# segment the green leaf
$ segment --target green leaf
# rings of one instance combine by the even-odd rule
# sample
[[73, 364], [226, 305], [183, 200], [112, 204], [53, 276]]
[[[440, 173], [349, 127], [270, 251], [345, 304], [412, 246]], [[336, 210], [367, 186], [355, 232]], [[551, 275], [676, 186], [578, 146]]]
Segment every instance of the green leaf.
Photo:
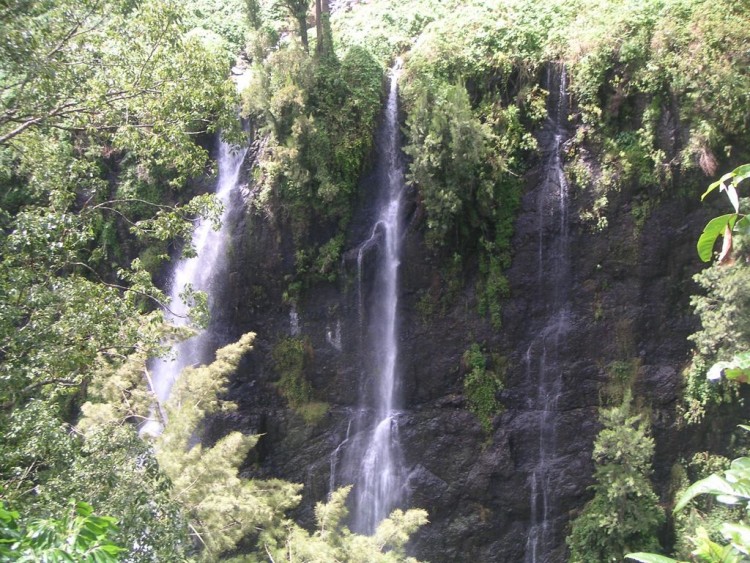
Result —
[[733, 547], [743, 553], [747, 554], [750, 546], [750, 527], [737, 523], [726, 522], [721, 526], [721, 530], [724, 537], [732, 542]]
[[76, 506], [76, 512], [79, 516], [86, 517], [90, 516], [93, 512], [92, 506], [85, 502], [81, 501], [76, 503], [75, 508]]
[[706, 537], [702, 537], [698, 543], [694, 554], [698, 557], [697, 561], [702, 561], [726, 563], [741, 563], [744, 561], [738, 555], [731, 545], [723, 546], [712, 541]]
[[714, 474], [706, 478], [698, 481], [690, 486], [682, 495], [674, 509], [674, 513], [678, 512], [684, 508], [692, 499], [701, 494], [726, 495], [735, 496], [735, 488], [721, 476]]
[[630, 554], [626, 554], [626, 558], [641, 562], [642, 563], [683, 563], [679, 561], [665, 556], [656, 554], [646, 553], [634, 553]]
[[735, 230], [741, 233], [746, 234], [750, 231], [750, 216], [744, 215], [735, 225]]
[[750, 475], [750, 457], [738, 457], [737, 459], [733, 459], [731, 466], [732, 471], [747, 471], [748, 478]]
[[706, 262], [710, 261], [714, 245], [719, 236], [722, 236], [727, 226], [732, 229], [739, 216], [735, 213], [720, 216], [713, 219], [706, 225], [697, 243], [697, 251], [702, 261]]
[[713, 182], [701, 196], [701, 200], [705, 199], [706, 196], [718, 187], [724, 185], [724, 183], [728, 181], [733, 177], [733, 173], [731, 172], [721, 177], [720, 180]]
[[735, 169], [731, 174], [734, 176], [734, 184], [736, 185], [748, 178], [750, 178], [750, 164], [744, 164]]
[[724, 369], [723, 372], [725, 377], [729, 380], [738, 381], [744, 383], [750, 381], [750, 371], [746, 368], [736, 367], [732, 366]]

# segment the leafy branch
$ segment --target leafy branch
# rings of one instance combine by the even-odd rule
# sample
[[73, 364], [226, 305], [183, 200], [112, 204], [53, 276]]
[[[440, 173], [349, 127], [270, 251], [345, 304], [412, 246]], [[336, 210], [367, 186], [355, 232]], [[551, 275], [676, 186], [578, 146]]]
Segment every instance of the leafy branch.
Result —
[[706, 226], [697, 243], [697, 249], [699, 256], [704, 263], [710, 261], [715, 243], [720, 236], [724, 237], [722, 249], [718, 258], [719, 263], [725, 263], [731, 254], [733, 243], [733, 231], [745, 232], [750, 230], [750, 217], [744, 213], [740, 213], [740, 204], [737, 189], [740, 183], [750, 177], [750, 164], [745, 164], [726, 174], [719, 180], [711, 184], [701, 197], [702, 201], [712, 192], [718, 188], [720, 192], [725, 192], [735, 211], [712, 219]]

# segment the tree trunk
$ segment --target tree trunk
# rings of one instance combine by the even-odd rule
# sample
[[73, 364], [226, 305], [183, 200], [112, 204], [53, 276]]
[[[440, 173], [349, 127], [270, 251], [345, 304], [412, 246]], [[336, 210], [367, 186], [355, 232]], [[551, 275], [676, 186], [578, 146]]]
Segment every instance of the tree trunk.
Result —
[[303, 47], [306, 52], [309, 52], [308, 32], [307, 27], [307, 15], [301, 13], [297, 15], [297, 19], [299, 28], [300, 37]]
[[316, 12], [316, 26], [317, 34], [316, 51], [318, 55], [325, 55], [331, 52], [332, 48], [332, 37], [330, 27], [330, 15], [329, 0], [316, 0], [315, 6]]
[[322, 13], [322, 0], [315, 0], [315, 13], [316, 35], [317, 36], [316, 43], [316, 53], [321, 54], [323, 50], [323, 36]]

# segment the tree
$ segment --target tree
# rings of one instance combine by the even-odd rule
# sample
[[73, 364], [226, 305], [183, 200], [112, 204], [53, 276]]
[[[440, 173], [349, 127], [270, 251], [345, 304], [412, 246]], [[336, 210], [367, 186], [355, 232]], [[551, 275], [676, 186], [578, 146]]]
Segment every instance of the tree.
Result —
[[[252, 344], [255, 334], [247, 333], [236, 342], [217, 351], [215, 361], [208, 365], [185, 369], [176, 382], [165, 407], [168, 423], [154, 444], [160, 471], [170, 480], [168, 491], [177, 520], [189, 526], [194, 541], [192, 548], [172, 539], [168, 546], [174, 555], [192, 553], [198, 561], [225, 560], [241, 541], [257, 548], [251, 553], [231, 559], [239, 561], [266, 561], [268, 556], [275, 561], [344, 561], [367, 563], [417, 562], [405, 555], [404, 548], [410, 534], [426, 522], [426, 513], [420, 510], [394, 511], [389, 518], [381, 522], [375, 534], [370, 537], [353, 534], [342, 524], [347, 514], [345, 502], [349, 487], [334, 492], [328, 503], [319, 503], [316, 508], [318, 530], [311, 534], [286, 517], [285, 512], [299, 504], [301, 486], [275, 479], [257, 480], [240, 478], [239, 469], [260, 437], [231, 432], [209, 447], [197, 442], [206, 417], [234, 409], [236, 404], [220, 399], [226, 393], [229, 379]], [[133, 387], [146, 384], [131, 375], [145, 368], [144, 358], [133, 358], [132, 369], [122, 370], [115, 385], [110, 377], [99, 381], [92, 393], [92, 401], [82, 406], [84, 417], [78, 427], [89, 441], [111, 428], [130, 428], [123, 422], [132, 416], [133, 403], [122, 400], [124, 389], [131, 398]], [[143, 541], [132, 537], [125, 538], [131, 554], [151, 561], [135, 551]], [[151, 548], [164, 557], [161, 544], [171, 539], [167, 536]], [[152, 523], [151, 532], [158, 532], [162, 529]], [[148, 403], [137, 401], [141, 408], [148, 408]], [[131, 533], [139, 529], [131, 526]]]
[[595, 440], [593, 457], [597, 465], [595, 472], [594, 497], [584, 508], [581, 514], [573, 521], [570, 535], [567, 539], [571, 563], [597, 563], [622, 561], [624, 554], [634, 549], [653, 549], [658, 547], [656, 532], [664, 520], [664, 515], [648, 478], [654, 449], [654, 441], [648, 434], [648, 424], [641, 414], [631, 414], [631, 397], [628, 391], [621, 406], [601, 410], [601, 419], [604, 427]]
[[329, 0], [315, 0], [316, 42], [316, 52], [318, 56], [323, 56], [330, 55], [333, 51], [333, 45], [332, 34], [330, 26], [330, 15]]
[[[199, 131], [214, 131], [219, 127], [231, 124], [224, 106], [234, 93], [226, 77], [229, 59], [219, 46], [207, 44], [195, 35], [188, 35], [180, 22], [182, 15], [174, 3], [161, 0], [134, 2], [119, 0], [114, 2], [57, 0], [49, 3], [12, 2], [3, 30], [5, 38], [0, 44], [0, 84], [2, 88], [0, 119], [0, 147], [8, 145], [26, 131], [38, 130], [46, 133], [56, 130], [86, 137], [104, 135], [116, 148], [136, 151], [141, 157], [164, 158], [183, 174], [200, 174], [206, 156], [191, 140]], [[194, 98], [189, 104], [184, 96], [189, 89]], [[220, 117], [217, 124], [210, 116]], [[21, 148], [24, 142], [10, 146]]]
[[[235, 121], [236, 92], [228, 77], [231, 60], [221, 46], [187, 30], [179, 4], [165, 0], [100, 0], [32, 2], [14, 1], [3, 4], [0, 49], [0, 367], [0, 481], [5, 501], [30, 518], [59, 518], [67, 498], [83, 499], [121, 520], [120, 533], [136, 539], [145, 553], [161, 554], [148, 538], [180, 551], [179, 516], [168, 507], [167, 484], [151, 453], [128, 424], [84, 437], [74, 428], [79, 408], [99, 379], [113, 376], [112, 386], [130, 357], [159, 355], [169, 330], [158, 307], [167, 301], [151, 280], [151, 272], [167, 257], [168, 243], [182, 236], [188, 246], [196, 214], [217, 216], [218, 208], [211, 197], [202, 196], [182, 206], [190, 196], [181, 193], [188, 177], [206, 174], [208, 152], [195, 141]], [[137, 402], [138, 394], [122, 387], [120, 400]], [[134, 408], [121, 424], [145, 413]]]
[[307, 18], [309, 4], [309, 0], [280, 0], [283, 6], [295, 21], [297, 25], [299, 36], [304, 50], [308, 53], [309, 49]]

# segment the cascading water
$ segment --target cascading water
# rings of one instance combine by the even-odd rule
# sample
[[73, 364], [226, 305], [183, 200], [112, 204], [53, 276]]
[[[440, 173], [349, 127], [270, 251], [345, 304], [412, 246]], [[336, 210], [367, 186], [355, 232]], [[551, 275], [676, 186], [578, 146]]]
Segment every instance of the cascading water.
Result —
[[537, 412], [538, 444], [536, 463], [530, 477], [531, 504], [530, 509], [530, 527], [526, 547], [525, 563], [552, 562], [550, 553], [560, 541], [553, 527], [553, 520], [561, 513], [554, 498], [557, 452], [557, 412], [559, 399], [563, 391], [560, 358], [572, 321], [568, 305], [571, 289], [571, 274], [568, 199], [568, 187], [563, 168], [562, 147], [568, 136], [566, 125], [568, 113], [567, 75], [564, 67], [558, 69], [551, 68], [547, 79], [550, 89], [548, 125], [540, 136], [540, 143], [544, 152], [543, 173], [537, 197], [538, 231], [539, 235], [536, 286], [536, 293], [544, 302], [543, 325], [533, 338], [525, 354], [526, 378], [534, 383], [536, 391], [532, 407]]
[[[359, 245], [357, 254], [358, 300], [362, 344], [365, 349], [367, 384], [363, 386], [362, 406], [355, 415], [353, 436], [346, 432], [343, 479], [354, 484], [353, 530], [364, 533], [371, 533], [379, 521], [386, 517], [401, 499], [405, 480], [397, 427], [398, 349], [397, 333], [398, 273], [402, 232], [402, 200], [404, 188], [404, 176], [400, 145], [400, 133], [398, 119], [398, 92], [397, 83], [400, 66], [399, 62], [392, 71], [390, 89], [383, 122], [378, 138], [381, 195], [378, 204], [377, 215], [368, 239]], [[371, 281], [365, 279], [364, 257], [371, 252], [376, 253], [374, 282], [367, 292], [363, 287]]]
[[[193, 242], [196, 253], [193, 257], [180, 260], [175, 266], [169, 288], [170, 309], [166, 314], [168, 321], [177, 326], [183, 326], [187, 323], [188, 306], [181, 297], [187, 288], [208, 293], [210, 308], [212, 294], [217, 283], [224, 278], [225, 258], [229, 241], [228, 231], [229, 219], [243, 204], [238, 192], [240, 171], [248, 149], [240, 148], [221, 142], [218, 157], [218, 177], [215, 194], [223, 207], [220, 229], [215, 231], [210, 221], [199, 221], [193, 235]], [[150, 385], [156, 398], [158, 411], [140, 430], [145, 434], [160, 434], [164, 421], [164, 413], [161, 407], [168, 398], [173, 385], [182, 370], [188, 366], [204, 362], [207, 352], [208, 336], [205, 330], [173, 347], [168, 357], [154, 360], [150, 367]]]

